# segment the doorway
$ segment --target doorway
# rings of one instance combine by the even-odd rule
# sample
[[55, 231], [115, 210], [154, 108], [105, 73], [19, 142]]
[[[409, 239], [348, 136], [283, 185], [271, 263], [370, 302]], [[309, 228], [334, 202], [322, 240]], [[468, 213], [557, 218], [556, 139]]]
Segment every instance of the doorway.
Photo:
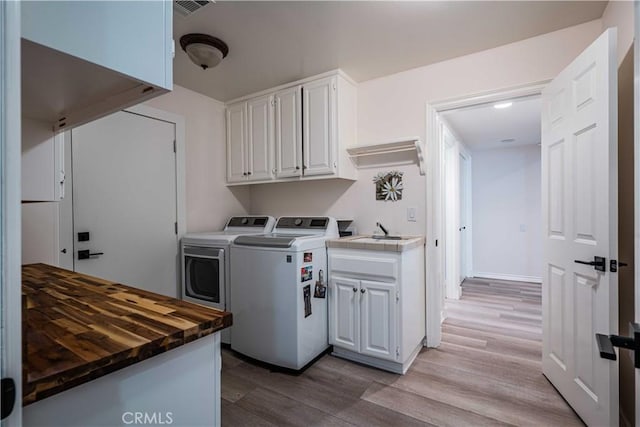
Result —
[[67, 135], [65, 153], [73, 171], [67, 181], [67, 192], [73, 195], [60, 202], [60, 239], [61, 249], [60, 264], [75, 271], [129, 285], [176, 298], [179, 294], [179, 272], [178, 241], [184, 230], [184, 217], [183, 118], [147, 107], [136, 107], [106, 117], [74, 129]]

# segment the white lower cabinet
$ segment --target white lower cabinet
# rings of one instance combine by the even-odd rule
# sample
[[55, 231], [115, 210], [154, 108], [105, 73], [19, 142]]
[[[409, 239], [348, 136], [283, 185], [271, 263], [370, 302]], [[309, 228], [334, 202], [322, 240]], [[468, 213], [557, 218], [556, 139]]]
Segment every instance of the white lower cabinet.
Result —
[[396, 284], [362, 280], [360, 284], [361, 302], [361, 327], [360, 352], [367, 355], [396, 361], [400, 354], [399, 349], [396, 345], [397, 339], [397, 327], [396, 308], [399, 300], [396, 296]]
[[424, 246], [404, 252], [390, 252], [336, 248], [329, 247], [328, 251], [329, 261], [329, 342], [333, 347], [334, 355], [397, 373], [405, 373], [422, 347], [425, 335]]

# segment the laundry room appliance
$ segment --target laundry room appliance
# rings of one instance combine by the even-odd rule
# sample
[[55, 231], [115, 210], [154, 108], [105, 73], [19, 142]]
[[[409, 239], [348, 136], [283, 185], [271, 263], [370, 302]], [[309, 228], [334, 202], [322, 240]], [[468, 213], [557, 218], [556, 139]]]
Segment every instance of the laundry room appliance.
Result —
[[[230, 288], [232, 281], [230, 270], [230, 244], [238, 236], [249, 234], [262, 234], [271, 232], [276, 220], [270, 216], [239, 216], [230, 218], [222, 231], [214, 232], [190, 233], [185, 235], [181, 241], [181, 261], [182, 269], [181, 292], [183, 300], [223, 310], [230, 311]], [[230, 337], [229, 328], [222, 332], [221, 338], [223, 343], [230, 344]]]
[[328, 348], [327, 301], [327, 259], [326, 240], [339, 237], [336, 219], [328, 217], [280, 217], [271, 234], [238, 237], [231, 246], [231, 272], [234, 282], [230, 292], [233, 305], [234, 324], [231, 334], [231, 349], [257, 360], [288, 369], [300, 370]]

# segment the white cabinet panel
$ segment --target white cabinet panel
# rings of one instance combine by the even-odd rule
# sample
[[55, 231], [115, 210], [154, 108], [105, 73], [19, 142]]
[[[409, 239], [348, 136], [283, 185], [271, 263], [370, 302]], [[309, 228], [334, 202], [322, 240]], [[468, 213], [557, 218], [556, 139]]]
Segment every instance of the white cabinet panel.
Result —
[[246, 181], [247, 173], [246, 163], [247, 127], [247, 120], [246, 122], [247, 111], [246, 102], [236, 104], [232, 105], [227, 108], [227, 116], [226, 120], [227, 128], [227, 182], [235, 182]]
[[329, 304], [330, 325], [329, 340], [330, 344], [342, 347], [357, 352], [360, 348], [360, 310], [359, 306], [360, 282], [357, 280], [342, 278], [335, 278], [330, 281], [330, 285], [329, 293], [330, 297]]
[[361, 353], [375, 357], [393, 360], [397, 359], [396, 344], [397, 339], [396, 324], [396, 288], [395, 284], [367, 281], [361, 281], [362, 302], [361, 307]]
[[275, 94], [275, 139], [276, 161], [276, 169], [275, 173], [277, 178], [292, 177], [302, 176], [302, 127], [301, 86], [294, 86], [294, 87], [280, 91]]
[[118, 72], [144, 82], [167, 89], [172, 89], [172, 2], [156, 1], [123, 2], [115, 1], [28, 1], [21, 4], [22, 26], [22, 37], [37, 43]]
[[303, 135], [304, 175], [318, 175], [333, 174], [335, 170], [335, 163], [334, 147], [336, 136], [336, 101], [335, 97], [336, 83], [336, 78], [330, 77], [303, 85]]
[[247, 102], [248, 122], [248, 137], [247, 141], [248, 153], [248, 167], [246, 172], [249, 180], [267, 180], [273, 177], [272, 169], [273, 159], [273, 96], [269, 95], [251, 100]]
[[22, 201], [58, 201], [64, 197], [64, 140], [65, 134], [55, 135], [49, 123], [22, 117]]

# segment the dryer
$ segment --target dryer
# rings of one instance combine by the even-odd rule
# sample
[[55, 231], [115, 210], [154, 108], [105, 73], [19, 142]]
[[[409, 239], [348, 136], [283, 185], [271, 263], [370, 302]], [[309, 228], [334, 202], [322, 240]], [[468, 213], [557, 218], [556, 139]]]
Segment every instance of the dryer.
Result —
[[[275, 223], [275, 219], [270, 216], [236, 216], [230, 218], [222, 231], [212, 232], [190, 233], [185, 235], [181, 241], [181, 294], [183, 300], [223, 310], [231, 311], [230, 296], [230, 289], [232, 282], [230, 271], [230, 244], [237, 237], [242, 235], [267, 233], [271, 231]], [[230, 344], [230, 336], [229, 329], [225, 329], [221, 337], [223, 343]]]

